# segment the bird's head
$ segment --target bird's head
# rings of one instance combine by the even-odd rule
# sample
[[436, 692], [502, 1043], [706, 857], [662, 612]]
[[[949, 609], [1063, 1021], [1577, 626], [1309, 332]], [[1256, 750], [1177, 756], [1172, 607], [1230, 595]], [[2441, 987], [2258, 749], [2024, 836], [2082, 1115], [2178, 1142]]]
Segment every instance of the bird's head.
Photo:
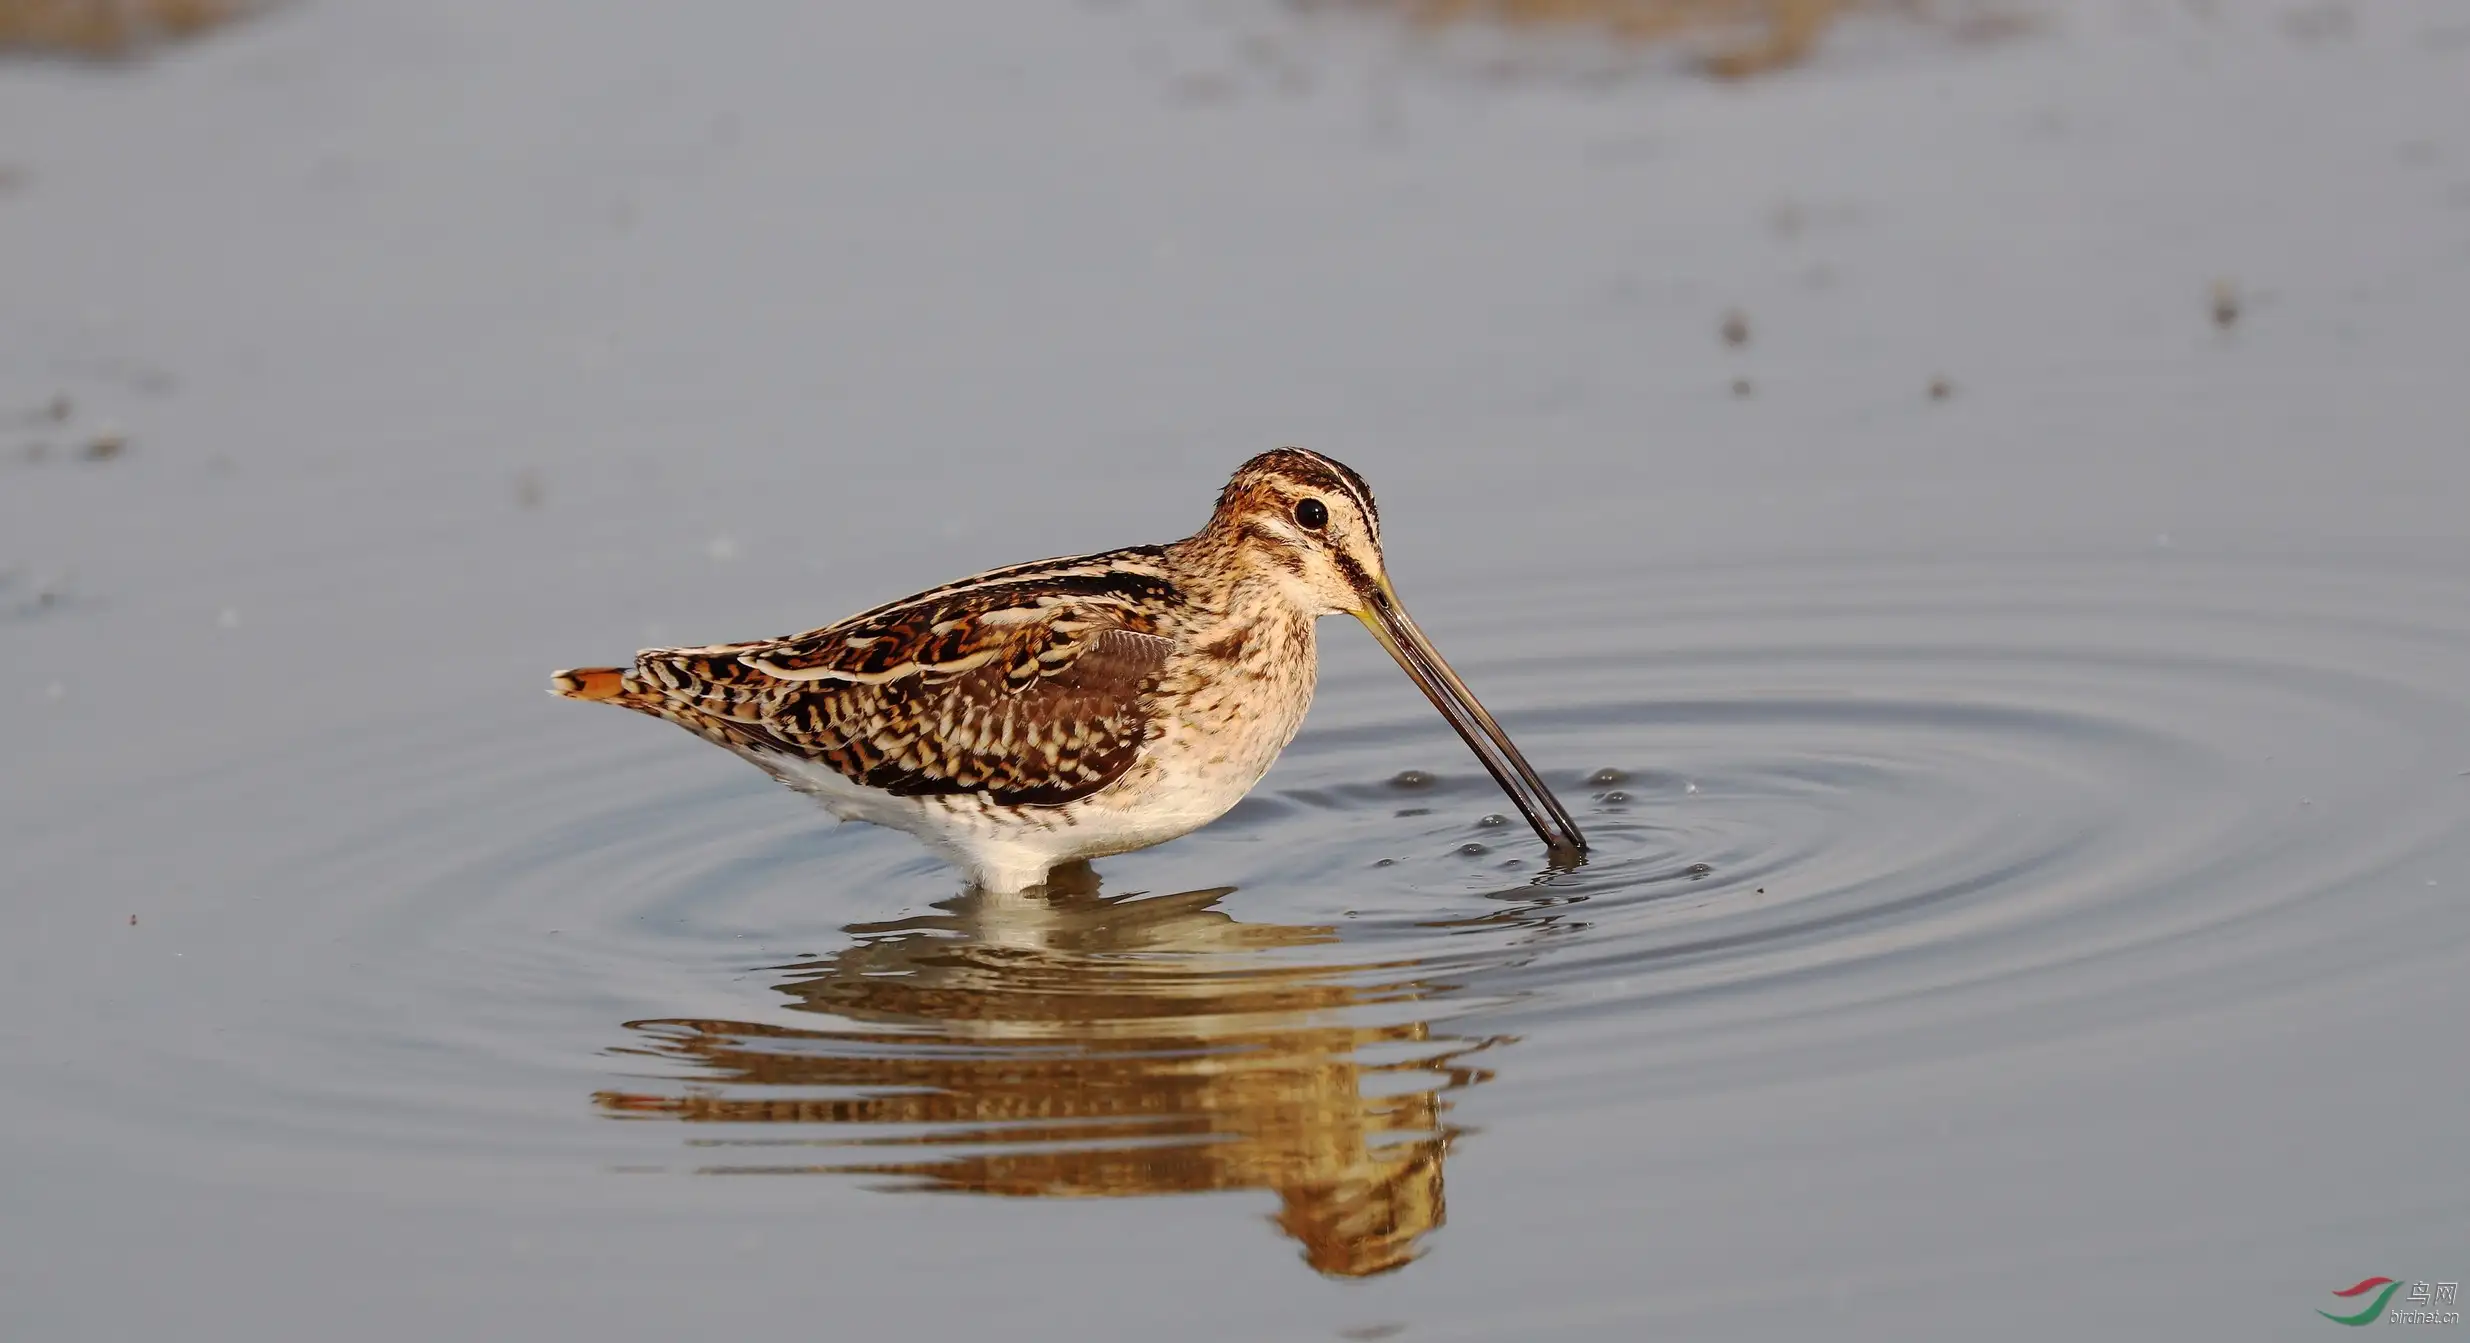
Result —
[[1292, 602], [1312, 615], [1368, 613], [1388, 583], [1380, 543], [1378, 511], [1368, 486], [1356, 472], [1327, 456], [1296, 448], [1283, 448], [1254, 457], [1237, 470], [1221, 493], [1209, 530], [1234, 543], [1233, 549], [1246, 568], [1271, 579]]
[[1548, 845], [1557, 852], [1582, 853], [1586, 844], [1571, 818], [1499, 726], [1405, 612], [1387, 576], [1380, 538], [1380, 518], [1370, 490], [1360, 475], [1332, 458], [1298, 448], [1283, 448], [1254, 457], [1237, 470], [1222, 492], [1207, 533], [1248, 573], [1271, 580], [1297, 608], [1312, 616], [1345, 613], [1359, 618], [1463, 738]]

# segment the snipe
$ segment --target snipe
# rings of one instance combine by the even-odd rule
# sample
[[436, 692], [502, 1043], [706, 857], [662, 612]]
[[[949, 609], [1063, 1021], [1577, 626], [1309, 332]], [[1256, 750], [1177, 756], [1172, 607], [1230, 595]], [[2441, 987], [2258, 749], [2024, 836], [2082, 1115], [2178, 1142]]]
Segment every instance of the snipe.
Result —
[[1402, 608], [1384, 570], [1377, 509], [1362, 478], [1332, 458], [1289, 447], [1252, 458], [1231, 477], [1206, 528], [1186, 540], [995, 569], [802, 634], [766, 641], [642, 651], [631, 668], [584, 668], [555, 674], [556, 694], [617, 704], [682, 725], [818, 799], [838, 816], [910, 831], [992, 890], [1037, 886], [1056, 864], [1140, 849], [1183, 835], [1225, 813], [1260, 780], [1302, 724], [1317, 678], [1316, 619], [1340, 612], [1359, 617], [1466, 741], [1550, 849], [1574, 855], [1586, 846], [1570, 815]]

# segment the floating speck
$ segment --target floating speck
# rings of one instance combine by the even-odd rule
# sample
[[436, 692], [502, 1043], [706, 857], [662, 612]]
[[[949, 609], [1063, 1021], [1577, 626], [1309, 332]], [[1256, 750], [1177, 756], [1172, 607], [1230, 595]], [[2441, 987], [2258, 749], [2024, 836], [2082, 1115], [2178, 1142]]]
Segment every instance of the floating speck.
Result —
[[1930, 400], [1940, 402], [1950, 399], [1953, 393], [1952, 383], [1945, 377], [1932, 377], [1927, 386], [1927, 394]]
[[123, 434], [107, 433], [95, 436], [84, 445], [81, 454], [85, 460], [98, 462], [112, 460], [122, 455], [129, 442]]
[[1607, 767], [1600, 769], [1589, 775], [1586, 781], [1590, 786], [1607, 787], [1627, 782], [1629, 775], [1618, 768]]
[[1723, 316], [1719, 329], [1722, 340], [1728, 346], [1738, 347], [1746, 345], [1751, 337], [1750, 319], [1745, 312], [1737, 308], [1729, 311]]
[[514, 498], [518, 507], [525, 510], [537, 510], [545, 504], [545, 483], [537, 470], [528, 469], [518, 473], [514, 483]]
[[138, 926], [139, 920], [137, 914], [133, 913], [128, 916], [128, 926], [134, 927]]
[[2210, 311], [2212, 319], [2217, 328], [2226, 331], [2235, 326], [2241, 316], [2242, 304], [2240, 293], [2234, 281], [2223, 278], [2214, 280], [2210, 292]]
[[1733, 396], [1739, 399], [1746, 399], [1754, 395], [1754, 386], [1748, 378], [1735, 378], [1730, 385], [1730, 389]]
[[1409, 769], [1394, 775], [1389, 782], [1394, 787], [1402, 789], [1417, 790], [1429, 788], [1437, 782], [1435, 776], [1424, 771]]

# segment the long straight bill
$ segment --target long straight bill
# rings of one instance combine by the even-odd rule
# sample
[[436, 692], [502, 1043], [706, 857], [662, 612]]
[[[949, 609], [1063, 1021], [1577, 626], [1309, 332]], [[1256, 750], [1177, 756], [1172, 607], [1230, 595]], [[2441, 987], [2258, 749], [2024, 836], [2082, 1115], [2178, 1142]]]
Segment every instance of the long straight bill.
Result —
[[1561, 853], [1584, 853], [1587, 844], [1573, 820], [1497, 723], [1409, 617], [1384, 578], [1360, 618], [1474, 752], [1550, 850]]

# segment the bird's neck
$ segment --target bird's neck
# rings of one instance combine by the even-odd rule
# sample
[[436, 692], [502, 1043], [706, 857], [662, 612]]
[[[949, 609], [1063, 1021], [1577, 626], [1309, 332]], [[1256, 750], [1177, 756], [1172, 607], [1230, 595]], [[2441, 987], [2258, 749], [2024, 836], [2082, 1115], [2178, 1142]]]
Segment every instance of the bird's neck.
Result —
[[1188, 636], [1195, 644], [1222, 641], [1243, 630], [1258, 636], [1255, 644], [1311, 647], [1317, 613], [1298, 602], [1292, 575], [1279, 560], [1274, 544], [1216, 525], [1168, 548], [1176, 584], [1194, 620]]

